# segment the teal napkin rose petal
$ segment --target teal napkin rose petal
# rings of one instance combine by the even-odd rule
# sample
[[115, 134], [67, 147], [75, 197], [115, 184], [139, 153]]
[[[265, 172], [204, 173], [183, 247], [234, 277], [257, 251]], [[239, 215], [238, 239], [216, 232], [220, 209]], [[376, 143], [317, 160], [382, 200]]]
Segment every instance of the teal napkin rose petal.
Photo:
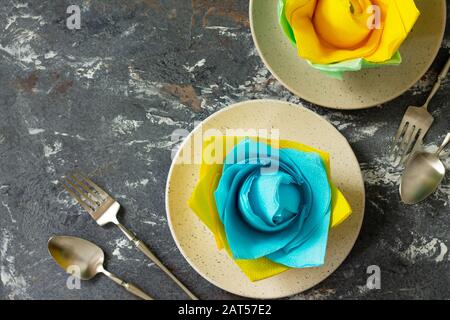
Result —
[[[331, 192], [325, 167], [319, 155], [290, 149], [275, 149], [264, 143], [258, 143], [249, 139], [245, 139], [226, 155], [221, 179], [214, 194], [219, 216], [223, 224], [232, 255], [237, 259], [254, 259], [262, 257], [293, 267], [313, 266], [322, 264], [324, 259], [330, 221], [331, 201]], [[277, 170], [263, 170], [273, 166]], [[315, 254], [304, 254], [315, 249]]]
[[294, 180], [287, 174], [281, 171], [276, 174], [270, 175], [259, 175], [258, 170], [250, 175], [244, 182], [239, 193], [239, 210], [244, 213], [242, 218], [254, 228], [267, 232], [272, 232], [281, 230], [295, 218], [297, 211], [300, 206], [301, 197], [299, 188], [294, 184]]
[[[240, 185], [244, 182], [247, 175], [256, 170], [260, 169], [261, 165], [254, 165], [238, 163], [234, 166], [223, 173], [223, 176], [233, 176], [232, 180], [220, 180], [219, 185], [215, 193], [216, 203], [223, 203], [223, 211], [221, 212], [218, 207], [220, 218], [225, 227], [225, 231], [233, 257], [237, 259], [256, 259], [265, 256], [282, 248], [295, 238], [295, 231], [298, 227], [294, 222], [282, 230], [270, 233], [270, 241], [266, 241], [268, 237], [267, 233], [250, 225], [243, 217], [239, 209], [236, 196], [238, 194]], [[251, 215], [251, 212], [246, 212], [247, 215]]]
[[285, 250], [280, 250], [267, 256], [267, 258], [284, 265], [297, 268], [316, 267], [324, 264], [325, 258], [329, 227], [329, 220], [330, 212], [328, 212], [324, 218], [309, 236], [305, 242], [288, 252]]
[[[310, 214], [305, 219], [301, 231], [294, 240], [285, 247], [286, 250], [290, 250], [305, 242], [307, 240], [314, 230], [331, 210], [330, 206], [331, 202], [329, 201], [324, 201], [320, 198], [331, 199], [331, 193], [327, 175], [324, 169], [322, 159], [315, 154], [311, 153], [301, 153], [295, 150], [287, 149], [282, 149], [280, 152], [280, 158], [290, 161], [292, 166], [297, 168], [301, 166], [301, 174], [308, 183], [312, 193], [315, 197], [311, 199]], [[317, 194], [318, 192], [322, 193], [321, 195]]]

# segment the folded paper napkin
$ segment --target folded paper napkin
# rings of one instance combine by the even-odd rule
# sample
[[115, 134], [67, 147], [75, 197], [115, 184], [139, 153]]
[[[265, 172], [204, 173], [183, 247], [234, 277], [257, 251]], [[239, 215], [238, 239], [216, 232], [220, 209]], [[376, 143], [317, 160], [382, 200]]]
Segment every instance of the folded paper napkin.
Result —
[[225, 248], [238, 266], [250, 280], [254, 281], [273, 276], [292, 268], [309, 267], [323, 265], [329, 228], [337, 226], [351, 214], [351, 208], [343, 195], [329, 180], [330, 175], [329, 154], [296, 142], [285, 140], [269, 141], [261, 139], [227, 136], [215, 136], [203, 140], [203, 154], [198, 183], [189, 201], [189, 206], [213, 233], [219, 249]]
[[397, 65], [401, 63], [401, 57], [398, 50], [410, 32], [420, 14], [413, 0], [278, 0], [278, 12], [280, 24], [288, 38], [297, 46], [299, 56], [309, 61], [312, 67], [316, 68], [335, 78], [341, 78], [344, 71], [356, 71], [366, 68], [371, 68], [383, 65]]
[[401, 56], [398, 50], [391, 59], [387, 61], [379, 63], [370, 62], [365, 59], [356, 59], [345, 61], [339, 63], [327, 64], [314, 64], [308, 61], [309, 64], [314, 68], [319, 70], [324, 73], [330, 77], [340, 80], [342, 80], [345, 72], [350, 72], [359, 71], [365, 69], [376, 68], [382, 66], [397, 66], [401, 64], [402, 60]]

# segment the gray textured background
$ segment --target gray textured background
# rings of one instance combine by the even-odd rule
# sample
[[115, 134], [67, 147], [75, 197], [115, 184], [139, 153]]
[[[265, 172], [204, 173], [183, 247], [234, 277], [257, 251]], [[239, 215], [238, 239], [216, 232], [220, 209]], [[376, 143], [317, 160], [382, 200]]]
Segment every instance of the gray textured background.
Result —
[[[105, 249], [110, 270], [135, 283], [157, 298], [180, 299], [184, 295], [160, 271], [129, 245], [118, 229], [98, 227], [68, 196], [56, 182], [65, 174], [77, 168], [93, 174], [96, 181], [117, 197], [124, 207], [122, 221], [144, 239], [170, 269], [202, 298], [222, 299], [235, 297], [209, 284], [190, 267], [177, 250], [167, 225], [164, 206], [164, 186], [171, 160], [171, 132], [177, 128], [192, 129], [195, 122], [234, 102], [259, 98], [274, 98], [302, 104], [329, 119], [348, 139], [361, 163], [366, 182], [367, 204], [363, 228], [356, 246], [342, 266], [330, 277], [319, 285], [293, 299], [374, 298], [450, 298], [449, 212], [450, 190], [449, 178], [430, 200], [413, 207], [401, 205], [397, 191], [398, 173], [388, 165], [385, 154], [388, 138], [392, 136], [407, 106], [422, 103], [440, 68], [448, 57], [449, 37], [447, 32], [442, 49], [433, 67], [418, 84], [401, 97], [379, 108], [353, 112], [340, 112], [318, 108], [293, 96], [272, 77], [259, 58], [252, 42], [248, 19], [248, 3], [244, 0], [159, 0], [49, 1], [0, 0], [0, 299], [134, 299], [103, 276], [82, 285], [82, 290], [68, 290], [65, 285], [66, 277], [47, 255], [46, 240], [53, 234], [80, 235], [99, 244]], [[449, 80], [446, 81], [431, 106], [436, 122], [426, 140], [431, 149], [442, 140], [449, 127]], [[78, 32], [66, 29], [66, 8], [70, 3], [82, 6], [82, 28]], [[370, 291], [365, 286], [367, 265], [378, 264], [382, 271], [382, 289]]]

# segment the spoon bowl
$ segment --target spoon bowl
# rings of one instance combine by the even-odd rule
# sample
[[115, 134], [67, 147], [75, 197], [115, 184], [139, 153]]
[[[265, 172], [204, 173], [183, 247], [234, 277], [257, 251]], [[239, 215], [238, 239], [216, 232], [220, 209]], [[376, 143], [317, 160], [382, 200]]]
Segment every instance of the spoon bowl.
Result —
[[445, 168], [439, 158], [432, 154], [420, 152], [416, 154], [410, 159], [403, 175], [400, 187], [400, 193], [403, 202], [407, 204], [415, 204], [424, 200], [434, 193], [442, 181], [445, 174]]
[[436, 153], [420, 152], [413, 154], [407, 163], [407, 165], [401, 179], [400, 188], [400, 194], [402, 201], [406, 204], [416, 204], [424, 200], [436, 191], [446, 174], [446, 169], [439, 157], [444, 148], [450, 141], [450, 132]]
[[[124, 288], [131, 293], [145, 300], [152, 300], [152, 298], [136, 286], [130, 283], [127, 283], [108, 271], [104, 269], [104, 253], [101, 248], [91, 242], [80, 238], [68, 236], [54, 236], [48, 240], [48, 249], [50, 254], [59, 266], [68, 273], [78, 277], [83, 280], [89, 280], [96, 276], [99, 272], [105, 275], [113, 281]], [[76, 270], [72, 268], [76, 266]]]
[[79, 277], [83, 280], [89, 280], [96, 276], [103, 269], [104, 254], [101, 248], [94, 244], [86, 240], [80, 238], [65, 236], [54, 236], [48, 242], [49, 253], [61, 268], [67, 271], [71, 269], [71, 267], [76, 266], [80, 272]]

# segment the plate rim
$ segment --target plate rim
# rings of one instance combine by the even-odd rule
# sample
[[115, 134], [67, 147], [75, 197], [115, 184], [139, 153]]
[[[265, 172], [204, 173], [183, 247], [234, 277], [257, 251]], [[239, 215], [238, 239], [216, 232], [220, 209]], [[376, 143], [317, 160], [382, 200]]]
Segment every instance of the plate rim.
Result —
[[444, 4], [444, 9], [442, 12], [443, 20], [444, 22], [442, 27], [440, 40], [440, 44], [432, 55], [434, 59], [431, 59], [424, 72], [419, 75], [406, 89], [389, 97], [385, 100], [376, 104], [366, 104], [356, 107], [350, 108], [333, 106], [331, 105], [320, 104], [316, 102], [308, 100], [293, 89], [282, 80], [273, 70], [262, 53], [258, 42], [256, 38], [255, 33], [253, 17], [253, 12], [254, 4], [256, 0], [250, 0], [249, 7], [249, 20], [252, 38], [254, 45], [257, 49], [258, 55], [266, 67], [270, 72], [282, 85], [285, 88], [292, 94], [304, 100], [305, 101], [324, 108], [335, 110], [360, 110], [372, 108], [385, 104], [401, 96], [415, 85], [429, 70], [435, 61], [438, 54], [442, 47], [443, 39], [444, 41], [446, 27], [447, 23], [447, 0], [442, 0]]
[[[257, 99], [238, 102], [230, 105], [212, 114], [198, 124], [184, 139], [173, 158], [166, 180], [165, 193], [165, 207], [167, 222], [173, 239], [179, 251], [183, 257], [194, 270], [204, 279], [218, 288], [237, 296], [254, 299], [277, 299], [284, 298], [299, 294], [316, 286], [325, 280], [335, 272], [345, 261], [353, 249], [360, 234], [365, 215], [366, 199], [366, 192], [364, 179], [359, 161], [353, 149], [345, 136], [330, 122], [320, 115], [300, 104], [293, 103], [286, 101], [274, 99]], [[324, 121], [331, 126], [340, 138], [344, 139], [345, 143], [349, 146], [352, 153], [351, 155], [358, 165], [359, 173], [359, 182], [362, 187], [362, 195], [361, 218], [357, 227], [354, 239], [352, 240], [352, 244], [345, 253], [344, 257], [340, 263], [333, 266], [325, 277], [318, 282], [297, 292], [280, 295], [267, 295], [264, 297], [232, 291], [225, 288], [214, 280], [210, 278], [197, 268], [196, 264], [192, 262], [181, 246], [175, 232], [173, 225], [169, 208], [169, 193], [171, 178], [178, 158], [181, 151], [190, 138], [203, 123], [214, 118], [218, 115], [231, 109], [244, 105], [256, 103], [266, 104], [270, 103], [283, 104], [293, 107], [298, 107], [307, 112]]]

